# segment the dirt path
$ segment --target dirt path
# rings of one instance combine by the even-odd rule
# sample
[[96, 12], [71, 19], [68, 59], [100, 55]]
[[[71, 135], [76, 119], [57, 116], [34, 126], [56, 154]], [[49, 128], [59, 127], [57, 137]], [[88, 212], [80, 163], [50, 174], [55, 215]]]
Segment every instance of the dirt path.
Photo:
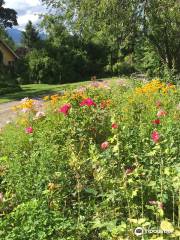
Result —
[[5, 103], [0, 104], [0, 128], [4, 126], [7, 122], [8, 121], [10, 121], [14, 119], [16, 115], [14, 111], [13, 112], [12, 107], [16, 106], [19, 102], [20, 101], [15, 101], [11, 102]]

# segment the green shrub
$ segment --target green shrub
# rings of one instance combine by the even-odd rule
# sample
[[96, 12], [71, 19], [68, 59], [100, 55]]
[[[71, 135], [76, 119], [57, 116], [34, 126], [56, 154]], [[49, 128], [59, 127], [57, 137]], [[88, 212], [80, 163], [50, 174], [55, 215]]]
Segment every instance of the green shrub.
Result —
[[114, 65], [113, 66], [113, 73], [116, 75], [129, 75], [135, 72], [135, 70], [134, 66], [133, 66], [130, 64], [126, 62], [118, 62]]

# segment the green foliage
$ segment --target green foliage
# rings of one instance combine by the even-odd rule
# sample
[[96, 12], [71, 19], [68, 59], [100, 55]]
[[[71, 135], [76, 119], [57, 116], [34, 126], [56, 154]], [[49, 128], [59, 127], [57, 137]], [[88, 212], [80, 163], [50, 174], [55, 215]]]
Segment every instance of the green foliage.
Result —
[[[146, 45], [144, 51], [148, 53], [145, 56], [145, 62], [143, 69], [147, 69], [149, 75], [158, 75], [163, 72], [162, 70], [166, 65], [171, 72], [174, 68], [175, 72], [179, 72], [180, 66], [179, 49], [180, 39], [179, 35], [180, 15], [180, 3], [176, 0], [163, 0], [141, 1], [137, 0], [133, 1], [113, 0], [109, 1], [103, 0], [98, 1], [94, 0], [76, 0], [62, 1], [58, 0], [54, 1], [48, 0], [41, 0], [45, 2], [48, 6], [59, 10], [61, 17], [71, 30], [73, 32], [77, 32], [86, 39], [99, 39], [109, 47], [109, 52], [110, 60], [108, 64], [110, 65], [112, 71], [112, 66], [122, 60], [119, 55], [119, 53], [124, 54], [134, 53], [136, 47], [136, 43], [139, 41], [147, 43], [148, 49], [147, 49]], [[141, 65], [142, 62], [140, 58], [140, 62], [134, 63]], [[164, 65], [162, 69], [160, 65]], [[137, 66], [141, 68], [142, 66]]]
[[[45, 83], [56, 83], [58, 80], [58, 73], [59, 67], [54, 59], [48, 56], [48, 53], [44, 50], [32, 50], [31, 53], [30, 51], [26, 57], [26, 60], [28, 64], [29, 73], [30, 77], [30, 82]], [[60, 78], [59, 81], [60, 83]]]
[[6, 67], [2, 65], [4, 64], [0, 64], [0, 73], [1, 71], [0, 80], [0, 94], [3, 95], [7, 93], [11, 93], [16, 92], [21, 90], [20, 86], [19, 86], [17, 81], [16, 80], [14, 72], [14, 70], [9, 68], [10, 67]]
[[46, 16], [43, 22], [42, 21], [42, 26], [46, 29], [47, 35], [47, 39], [36, 44], [36, 49], [29, 52], [23, 60], [18, 62], [17, 70], [18, 74], [22, 80], [20, 82], [27, 83], [41, 82], [44, 83], [63, 83], [74, 82], [84, 80], [91, 77], [92, 75], [103, 76], [104, 72], [104, 67], [107, 63], [107, 48], [99, 42], [91, 41], [86, 41], [76, 34], [72, 35], [64, 25], [60, 19], [53, 16]]
[[130, 64], [126, 62], [118, 62], [114, 65], [113, 66], [113, 73], [116, 75], [129, 75], [135, 72], [135, 68]]
[[3, 27], [12, 27], [13, 25], [17, 25], [17, 14], [15, 10], [9, 8], [5, 8], [3, 5], [5, 4], [4, 0], [0, 0], [0, 28]]
[[24, 33], [23, 31], [22, 43], [25, 47], [30, 48], [30, 49], [35, 47], [40, 40], [39, 33], [35, 27], [33, 25], [31, 21], [29, 21], [26, 26], [25, 29]]

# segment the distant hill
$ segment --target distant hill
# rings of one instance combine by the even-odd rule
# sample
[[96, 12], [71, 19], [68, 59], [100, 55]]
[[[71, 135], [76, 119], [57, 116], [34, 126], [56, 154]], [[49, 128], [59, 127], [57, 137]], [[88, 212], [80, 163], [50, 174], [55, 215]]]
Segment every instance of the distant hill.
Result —
[[16, 44], [20, 44], [21, 43], [22, 35], [22, 31], [21, 31], [17, 29], [7, 29], [7, 32], [8, 34], [13, 40]]
[[[22, 37], [22, 31], [18, 30], [19, 29], [11, 28], [13, 29], [8, 29], [6, 30], [8, 34], [13, 40], [17, 45], [20, 45]], [[42, 38], [43, 40], [46, 39], [46, 34], [42, 32], [43, 33], [40, 33], [41, 40]]]

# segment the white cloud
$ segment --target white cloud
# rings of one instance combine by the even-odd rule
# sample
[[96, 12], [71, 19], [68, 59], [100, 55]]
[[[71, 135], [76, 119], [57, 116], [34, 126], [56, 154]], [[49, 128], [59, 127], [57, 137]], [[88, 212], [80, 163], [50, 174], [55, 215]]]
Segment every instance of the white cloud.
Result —
[[5, 6], [16, 10], [18, 14], [18, 24], [19, 24], [18, 28], [23, 29], [29, 20], [30, 20], [35, 24], [38, 22], [39, 18], [39, 14], [41, 14], [45, 12], [46, 10], [44, 6], [42, 6], [42, 4], [40, 0], [5, 0]]
[[24, 6], [34, 7], [40, 5], [41, 5], [41, 4], [40, 0], [6, 0], [5, 2], [6, 6], [10, 8], [19, 9]]

